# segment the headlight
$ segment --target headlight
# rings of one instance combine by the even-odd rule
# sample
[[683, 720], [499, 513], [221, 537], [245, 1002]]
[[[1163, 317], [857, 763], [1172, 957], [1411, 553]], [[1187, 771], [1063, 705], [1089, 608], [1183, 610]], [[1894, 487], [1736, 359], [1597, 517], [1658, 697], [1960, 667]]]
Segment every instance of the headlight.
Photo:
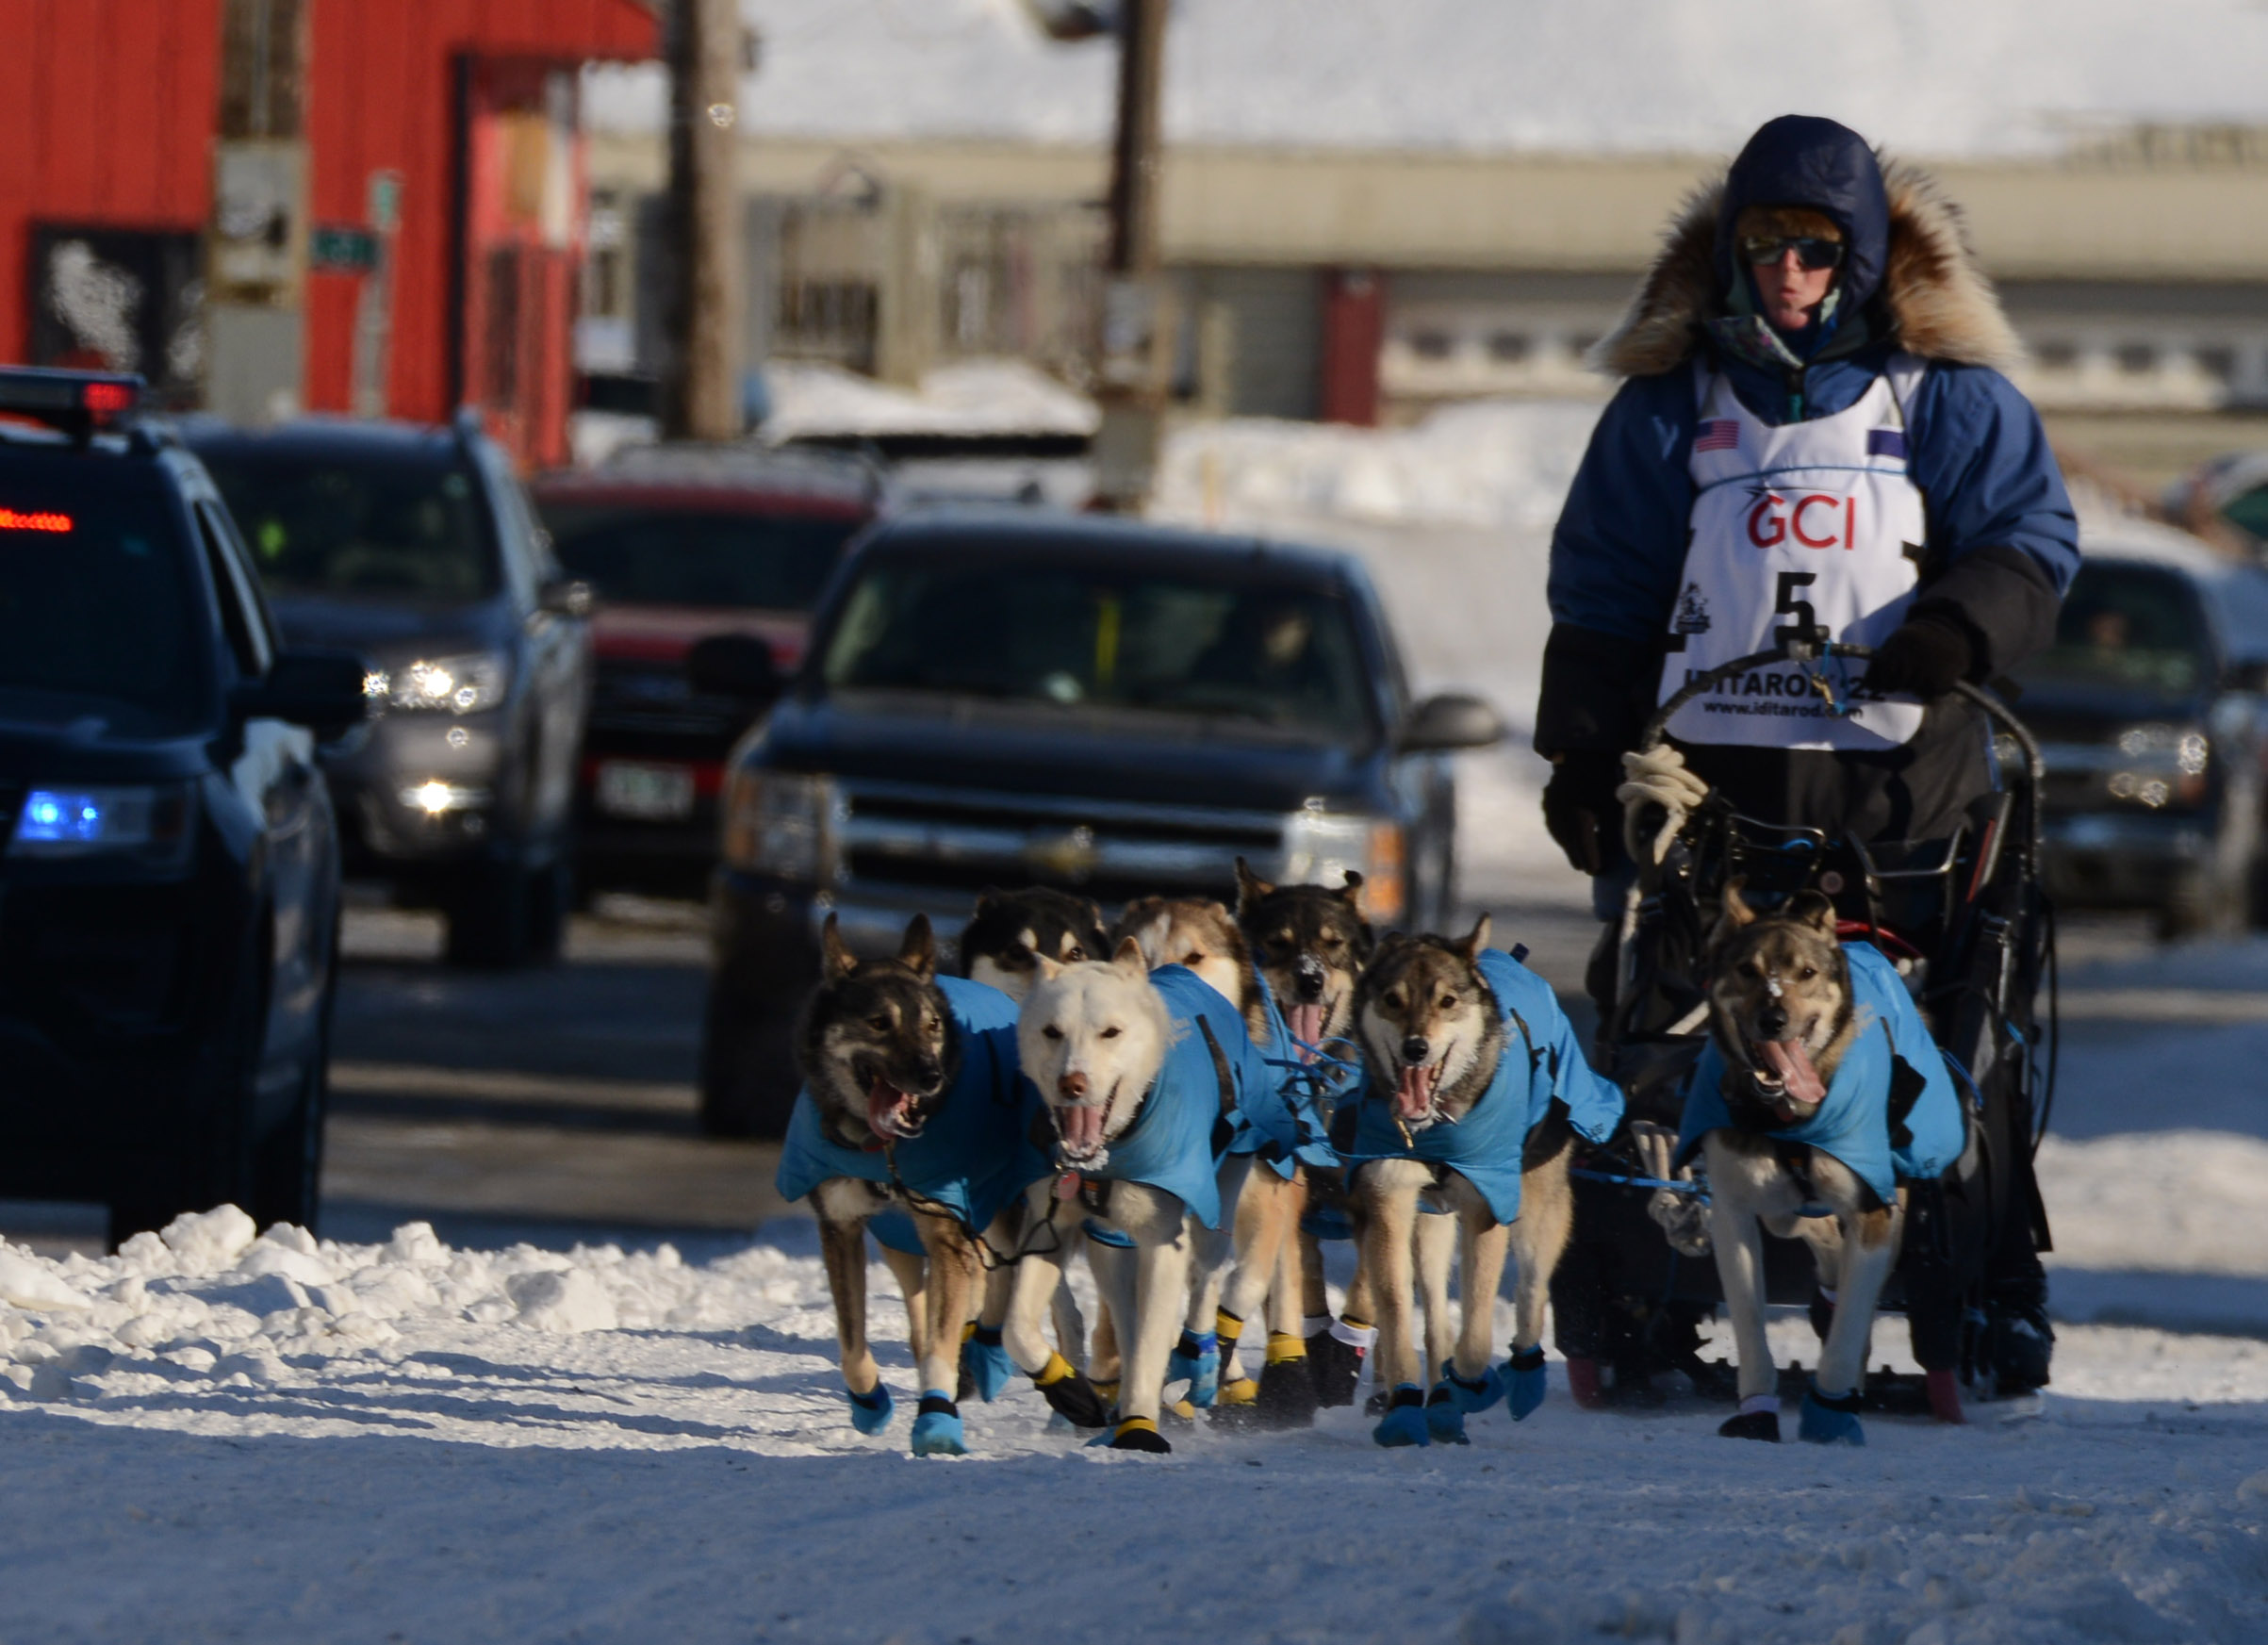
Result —
[[743, 767], [732, 771], [724, 805], [722, 856], [729, 866], [794, 880], [826, 884], [835, 877], [835, 844], [843, 809], [836, 784], [828, 777]]
[[365, 695], [393, 709], [408, 711], [440, 711], [462, 715], [498, 707], [503, 700], [509, 686], [509, 665], [505, 658], [496, 653], [477, 653], [429, 660], [423, 658], [393, 670], [373, 669], [365, 674]]
[[1362, 903], [1368, 918], [1384, 922], [1401, 918], [1405, 905], [1405, 846], [1402, 828], [1393, 823], [1360, 815], [1336, 814], [1310, 809], [1292, 814], [1286, 819], [1281, 880], [1286, 884], [1315, 883], [1337, 886], [1348, 869], [1363, 875]]
[[190, 792], [186, 785], [140, 786], [75, 786], [32, 788], [25, 797], [7, 852], [16, 858], [58, 859], [133, 854], [158, 863], [178, 861], [187, 854], [190, 837]]
[[2175, 801], [2194, 802], [2204, 797], [2210, 747], [2206, 732], [2194, 727], [2149, 721], [2125, 728], [2112, 739], [2120, 756], [2118, 766], [2106, 777], [2106, 790], [2112, 798], [2140, 804], [2154, 811]]

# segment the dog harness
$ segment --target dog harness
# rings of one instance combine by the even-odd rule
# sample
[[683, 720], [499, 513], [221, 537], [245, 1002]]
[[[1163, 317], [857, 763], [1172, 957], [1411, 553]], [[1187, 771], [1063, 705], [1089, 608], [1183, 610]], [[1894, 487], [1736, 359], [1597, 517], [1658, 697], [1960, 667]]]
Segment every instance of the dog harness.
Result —
[[[1026, 1185], [1047, 1173], [1047, 1160], [1028, 1137], [1039, 1108], [1037, 1093], [1021, 1075], [1015, 1040], [1017, 1005], [1010, 996], [984, 984], [950, 977], [937, 978], [961, 1053], [958, 1076], [917, 1136], [897, 1142], [890, 1150], [846, 1147], [828, 1135], [809, 1088], [797, 1093], [775, 1181], [782, 1197], [802, 1200], [826, 1180], [844, 1176], [910, 1190], [978, 1236]], [[910, 1217], [893, 1209], [869, 1223], [879, 1240], [896, 1250], [920, 1252]]]
[[1476, 962], [1508, 1032], [1492, 1080], [1464, 1117], [1454, 1124], [1438, 1120], [1412, 1132], [1406, 1143], [1393, 1119], [1391, 1094], [1371, 1090], [1360, 1104], [1353, 1151], [1361, 1159], [1412, 1159], [1454, 1171], [1479, 1191], [1499, 1224], [1514, 1223], [1520, 1213], [1522, 1160], [1527, 1136], [1548, 1114], [1554, 1100], [1565, 1104], [1572, 1128], [1592, 1143], [1603, 1143], [1620, 1123], [1624, 1109], [1623, 1093], [1590, 1068], [1551, 986], [1508, 954], [1488, 948]]
[[1186, 967], [1171, 964], [1149, 973], [1149, 981], [1162, 996], [1172, 1022], [1172, 1037], [1159, 1070], [1129, 1128], [1109, 1142], [1106, 1160], [1098, 1169], [1078, 1168], [1085, 1182], [1133, 1181], [1176, 1196], [1207, 1229], [1219, 1228], [1222, 1211], [1216, 1173], [1239, 1134], [1243, 1115], [1273, 1098], [1274, 1074], [1251, 1042], [1241, 1014], [1218, 991]]
[[1274, 1085], [1239, 1114], [1238, 1133], [1230, 1146], [1231, 1155], [1254, 1154], [1280, 1177], [1289, 1180], [1301, 1163], [1326, 1169], [1340, 1163], [1318, 1103], [1318, 1088], [1336, 1093], [1352, 1083], [1357, 1073], [1349, 1062], [1304, 1064], [1283, 1014], [1265, 979], [1254, 970], [1267, 1017], [1270, 1043], [1263, 1053]]
[[[1966, 1142], [1963, 1115], [1951, 1077], [1902, 980], [1888, 959], [1867, 942], [1842, 944], [1850, 973], [1855, 1009], [1864, 1013], [1860, 1031], [1838, 1065], [1818, 1111], [1801, 1125], [1764, 1133], [1783, 1143], [1807, 1145], [1831, 1154], [1862, 1178], [1884, 1205], [1893, 1203], [1898, 1180], [1932, 1180], [1956, 1164]], [[1721, 1092], [1727, 1062], [1713, 1034], [1688, 1078], [1675, 1163], [1682, 1166], [1699, 1154], [1706, 1133], [1734, 1125]], [[1902, 1117], [1892, 1112], [1896, 1068], [1900, 1063], [1920, 1078], [1920, 1090]]]
[[[1695, 675], [1799, 636], [1877, 647], [1900, 623], [1913, 600], [1927, 536], [1923, 494], [1909, 477], [1906, 406], [1911, 404], [1927, 367], [1918, 357], [1898, 353], [1854, 404], [1836, 415], [1774, 427], [1744, 406], [1724, 377], [1696, 366], [1700, 416], [1688, 463], [1695, 492], [1680, 593], [1672, 611], [1657, 701], [1666, 701]], [[1792, 663], [1751, 669], [1682, 708], [1668, 728], [1678, 741], [1804, 749], [1880, 749], [1910, 742], [1922, 724], [1923, 705], [1907, 695], [1844, 704], [1827, 695], [1813, 668]], [[1847, 665], [1828, 661], [1813, 666], [1831, 679]]]

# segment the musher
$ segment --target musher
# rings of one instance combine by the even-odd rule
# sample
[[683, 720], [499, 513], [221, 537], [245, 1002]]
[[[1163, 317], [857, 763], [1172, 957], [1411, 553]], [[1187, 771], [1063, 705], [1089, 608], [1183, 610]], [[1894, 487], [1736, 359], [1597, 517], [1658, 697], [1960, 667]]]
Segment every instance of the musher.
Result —
[[[1546, 650], [1534, 746], [1555, 766], [1542, 799], [1547, 826], [1574, 866], [1592, 877], [1600, 917], [1617, 919], [1633, 867], [1623, 845], [1622, 761], [1652, 711], [1694, 673], [1774, 646], [1789, 629], [1875, 648], [1855, 697], [1832, 706], [1797, 666], [1757, 670], [1682, 710], [1669, 730], [1693, 771], [1744, 815], [1866, 842], [1887, 864], [1954, 833], [1970, 800], [1994, 785], [1984, 723], [1949, 691], [2002, 675], [2048, 641], [2079, 554], [2073, 509], [2036, 411], [2000, 371], [2021, 349], [1964, 237], [1956, 208], [1910, 166], [1883, 166], [1860, 136], [1831, 120], [1790, 114], [1759, 128], [1723, 179], [1686, 206], [1625, 319], [1596, 357], [1624, 380], [1595, 430], [1552, 541], [1549, 598], [1554, 623]], [[2052, 1339], [2030, 1221], [2009, 1216], [1988, 1263], [1986, 1356], [2004, 1393], [2046, 1384]], [[1592, 995], [1612, 995], [1612, 943], [1592, 968]]]

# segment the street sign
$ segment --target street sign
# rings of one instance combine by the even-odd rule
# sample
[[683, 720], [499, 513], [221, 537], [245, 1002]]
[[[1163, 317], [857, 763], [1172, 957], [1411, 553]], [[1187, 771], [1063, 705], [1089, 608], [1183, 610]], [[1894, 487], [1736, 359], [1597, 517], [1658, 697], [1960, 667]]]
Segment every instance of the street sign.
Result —
[[309, 267], [315, 271], [361, 275], [374, 271], [379, 264], [379, 238], [373, 231], [357, 225], [316, 224], [311, 232], [309, 245]]

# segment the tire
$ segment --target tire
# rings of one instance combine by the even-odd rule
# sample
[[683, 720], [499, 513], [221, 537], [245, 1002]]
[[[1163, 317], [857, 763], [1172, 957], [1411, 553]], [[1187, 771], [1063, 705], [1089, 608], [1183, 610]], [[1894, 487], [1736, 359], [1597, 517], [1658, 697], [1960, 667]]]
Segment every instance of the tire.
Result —
[[563, 943], [570, 875], [564, 859], [556, 858], [540, 867], [530, 867], [522, 851], [508, 857], [482, 862], [468, 868], [443, 900], [448, 930], [445, 958], [452, 965], [490, 970], [513, 969], [555, 959]]
[[702, 1130], [712, 1138], [783, 1138], [800, 1083], [794, 1056], [796, 1019], [789, 1015], [750, 1012], [713, 983], [705, 1014], [698, 1114]]

